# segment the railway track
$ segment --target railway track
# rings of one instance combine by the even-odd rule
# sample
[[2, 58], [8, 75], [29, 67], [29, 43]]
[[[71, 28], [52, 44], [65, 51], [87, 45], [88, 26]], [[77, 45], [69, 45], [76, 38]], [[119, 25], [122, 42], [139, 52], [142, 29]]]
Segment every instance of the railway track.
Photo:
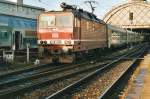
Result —
[[[22, 68], [13, 70], [10, 70], [3, 72], [0, 73], [0, 79], [6, 78], [12, 76], [20, 75], [24, 73], [30, 74], [31, 72], [31, 74], [34, 73], [35, 70], [37, 70], [37, 71], [42, 69], [46, 69], [45, 70], [49, 68], [51, 69], [51, 67], [54, 68], [52, 67], [63, 66], [61, 67], [65, 66], [74, 65], [72, 64], [67, 65], [69, 64], [56, 64], [58, 65], [54, 64], [44, 64], [42, 65], [34, 66], [28, 67], [30, 66]], [[79, 63], [83, 63], [87, 62], [84, 60], [79, 61], [81, 62], [77, 62]], [[91, 61], [96, 59], [94, 57], [89, 60], [87, 61]], [[114, 54], [113, 56], [115, 57]]]
[[[23, 67], [25, 68], [14, 70], [4, 72], [6, 73], [1, 73], [0, 75], [0, 79], [3, 80], [8, 78], [9, 80], [11, 77], [14, 78], [16, 77], [17, 79], [17, 75], [23, 75], [24, 76], [37, 73], [37, 74], [41, 72], [48, 71], [48, 70], [60, 68], [60, 66], [62, 67], [65, 66], [69, 66], [74, 64], [68, 64], [70, 65], [66, 64], [68, 65], [64, 64], [66, 65], [62, 64], [61, 65], [59, 63], [59, 65], [51, 64], [43, 64], [43, 65], [28, 67]], [[118, 53], [120, 54], [113, 54], [104, 58], [106, 59], [108, 59], [106, 60], [111, 59], [112, 61], [112, 57], [115, 58], [116, 58], [122, 55], [122, 53]], [[93, 59], [91, 58], [92, 59], [87, 61], [92, 61], [96, 62], [94, 58]], [[82, 62], [78, 62], [81, 63], [86, 63], [86, 61], [80, 61]]]
[[[55, 65], [57, 64], [44, 64], [42, 65], [35, 66], [20, 68], [21, 69], [10, 70], [0, 73], [0, 78], [6, 78], [7, 76], [18, 75], [19, 74], [20, 76], [21, 73], [25, 73], [35, 71], [33, 70], [38, 70], [51, 67], [56, 66], [54, 67], [58, 66], [62, 66], [65, 64], [59, 65], [61, 64]], [[105, 57], [102, 56], [103, 60], [109, 60], [110, 59], [111, 60], [116, 58], [119, 57], [124, 53], [124, 54], [127, 53], [127, 50], [122, 50], [124, 51], [120, 51], [120, 52], [116, 54], [116, 53], [111, 54], [113, 55], [109, 55]], [[91, 61], [95, 60], [95, 57], [94, 57], [89, 60], [86, 61]], [[85, 60], [81, 60], [79, 63], [85, 62]], [[135, 46], [138, 47], [140, 46]], [[69, 65], [64, 65], [67, 66]]]
[[[31, 89], [32, 91], [35, 88], [42, 87], [44, 84], [44, 86], [48, 84], [54, 85], [53, 84], [55, 83], [52, 83], [61, 79], [63, 80], [64, 78], [69, 77], [74, 77], [74, 75], [78, 75], [82, 74], [79, 78], [83, 77], [82, 75], [85, 75], [82, 73], [86, 73], [84, 74], [86, 75], [95, 70], [99, 68], [100, 68], [100, 64], [103, 65], [107, 63], [96, 63], [94, 68], [93, 63], [90, 68], [89, 64], [90, 66], [90, 62], [87, 62], [89, 63], [85, 63], [81, 65], [88, 65], [88, 68], [87, 69], [83, 68], [80, 70], [79, 68], [73, 69], [73, 68], [77, 67], [77, 65], [73, 66], [66, 67], [62, 68], [59, 67], [59, 68], [56, 67], [50, 70], [50, 69], [48, 70], [39, 72], [34, 74], [34, 73], [28, 74], [31, 74], [27, 76], [26, 74], [22, 76], [22, 78], [15, 79], [14, 81], [14, 78], [12, 82], [12, 80], [8, 81], [7, 79], [5, 82], [4, 79], [2, 80], [3, 82], [0, 83], [0, 98], [8, 98], [9, 95], [14, 96], [16, 94], [20, 93], [24, 93], [26, 91]], [[51, 76], [53, 75], [54, 78], [49, 78], [48, 76], [50, 75]], [[64, 73], [65, 70], [67, 72], [66, 75], [63, 75]], [[68, 71], [69, 69], [71, 73], [68, 73]], [[16, 76], [13, 77], [17, 78]], [[114, 57], [119, 57], [117, 56], [116, 56]], [[58, 72], [63, 72], [61, 73]], [[47, 77], [45, 77], [46, 75]], [[34, 78], [34, 82], [33, 80]], [[81, 71], [78, 71], [79, 70]]]
[[[69, 65], [67, 64], [58, 66], [47, 64], [43, 65], [41, 65], [36, 67], [35, 65], [35, 67], [27, 68], [19, 70], [4, 74], [1, 74], [0, 77], [1, 78], [0, 81], [0, 88], [3, 86], [8, 86], [13, 84], [19, 82], [32, 79], [33, 78], [37, 78], [41, 76], [43, 77], [43, 75], [47, 75], [51, 73], [52, 75], [52, 73], [58, 71], [58, 73], [61, 69], [62, 68], [64, 69], [61, 70], [69, 69], [75, 67], [77, 67], [75, 66], [79, 64], [69, 64]], [[83, 62], [82, 65], [86, 64], [87, 65], [91, 63], [89, 62]], [[114, 57], [116, 57], [115, 55]], [[94, 62], [96, 62], [95, 60]], [[65, 68], [63, 67], [67, 67]], [[51, 72], [48, 72], [49, 71]]]
[[[142, 59], [138, 57], [143, 57], [143, 56], [146, 52], [147, 54], [147, 49], [144, 53], [144, 51], [141, 53], [137, 53], [133, 55], [130, 55], [132, 56], [128, 59], [131, 60], [132, 58], [132, 63], [128, 65], [127, 64], [125, 70], [121, 72], [119, 76], [116, 77], [118, 78], [114, 80], [113, 83], [111, 83], [109, 87], [103, 92], [105, 93], [102, 93], [99, 97], [99, 99], [109, 99], [111, 96], [113, 90], [116, 90], [113, 88], [117, 88], [118, 84], [122, 84], [119, 82], [127, 82], [128, 81], [127, 78], [128, 80], [137, 66], [137, 64], [140, 62], [137, 60]], [[115, 95], [116, 96], [113, 96], [114, 94], [113, 92], [113, 95], [112, 95], [113, 98], [111, 99], [116, 99], [116, 97], [119, 97]], [[127, 80], [127, 81], [123, 81], [126, 80]], [[144, 54], [142, 54], [143, 52]], [[121, 90], [120, 88], [119, 90]]]
[[[73, 75], [68, 78], [65, 78], [61, 80], [56, 81], [55, 83], [51, 84], [50, 85], [43, 88], [43, 91], [41, 88], [39, 92], [39, 88], [38, 90], [33, 90], [35, 91], [31, 94], [27, 94], [24, 98], [24, 96], [20, 98], [23, 99], [36, 99], [40, 97], [41, 98], [43, 98], [49, 94], [47, 93], [52, 94], [60, 89], [63, 89], [65, 86], [70, 84], [82, 78], [90, 73], [91, 72], [87, 72], [83, 73], [82, 72], [79, 74]], [[94, 72], [96, 70], [95, 68]], [[40, 95], [42, 96], [39, 96]], [[32, 97], [29, 97], [30, 96]]]
[[[97, 99], [99, 97], [101, 99], [105, 99], [103, 97], [122, 76], [135, 62], [141, 54], [142, 53], [144, 52], [144, 49], [143, 49], [138, 52], [132, 53], [132, 55], [127, 55], [129, 56], [127, 57], [136, 56], [136, 59], [130, 60], [126, 60], [128, 59], [124, 56], [112, 62], [97, 70], [88, 75], [81, 79], [60, 90], [55, 93], [54, 93], [49, 96], [45, 98], [47, 99], [60, 99], [58, 98], [65, 99], [72, 99], [70, 98], [77, 99], [81, 98], [84, 99], [89, 99], [87, 98], [93, 99]], [[93, 78], [95, 78], [94, 80], [99, 81], [98, 83], [92, 81]], [[87, 82], [93, 82], [92, 84], [90, 83], [84, 83]], [[135, 55], [139, 54], [138, 55], [138, 56]], [[96, 75], [96, 78], [95, 77]], [[92, 85], [89, 85], [90, 84]]]
[[29, 72], [34, 72], [32, 71], [37, 70], [38, 72], [38, 70], [47, 68], [55, 66], [54, 64], [44, 64], [42, 65], [43, 64], [36, 66], [26, 67], [19, 69], [7, 71], [3, 73], [0, 74], [0, 78], [5, 78], [9, 76], [21, 74]]
[[[12, 87], [10, 86], [6, 88], [5, 87], [1, 90], [0, 91], [0, 97], [3, 97], [3, 99], [5, 95], [7, 98], [8, 94], [9, 96], [11, 95], [13, 96], [14, 94], [12, 93], [18, 94], [16, 93], [20, 93], [20, 91], [24, 91], [29, 89], [30, 91], [30, 88], [38, 87], [39, 84], [41, 88], [43, 84], [45, 86], [47, 84], [55, 84], [54, 82], [58, 81], [59, 79], [59, 81], [66, 78], [71, 77], [75, 75], [77, 75], [81, 73], [90, 71], [95, 70], [99, 68], [101, 68], [99, 67], [103, 65], [102, 64], [98, 64], [94, 66], [92, 64], [91, 66], [89, 65], [86, 67], [80, 67], [82, 68], [77, 67], [75, 68], [74, 66], [74, 69], [70, 68], [71, 69], [56, 70], [55, 73], [53, 72], [55, 74], [52, 74], [52, 71], [49, 75], [49, 77], [47, 73], [43, 74], [43, 77], [41, 74], [40, 76], [37, 80], [37, 78], [33, 78], [25, 82], [26, 81], [19, 83], [17, 86], [16, 83]], [[59, 70], [59, 74], [58, 72]]]

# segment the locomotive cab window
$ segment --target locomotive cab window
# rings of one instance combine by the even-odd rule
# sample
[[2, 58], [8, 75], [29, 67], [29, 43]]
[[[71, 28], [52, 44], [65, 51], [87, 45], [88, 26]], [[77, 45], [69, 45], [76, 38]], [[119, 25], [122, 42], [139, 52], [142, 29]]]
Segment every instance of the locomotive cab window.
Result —
[[59, 14], [61, 15], [57, 14], [53, 14], [55, 15], [44, 15], [40, 16], [40, 20], [39, 25], [40, 28], [52, 27], [55, 26], [73, 26], [73, 19], [71, 15], [67, 15], [63, 14], [65, 15]]
[[40, 20], [39, 24], [40, 22], [39, 27], [44, 28], [45, 27], [54, 26], [55, 24], [55, 16], [42, 16], [41, 15]]
[[60, 16], [56, 16], [56, 25], [59, 26], [72, 26], [73, 24], [72, 16], [68, 15], [58, 15]]

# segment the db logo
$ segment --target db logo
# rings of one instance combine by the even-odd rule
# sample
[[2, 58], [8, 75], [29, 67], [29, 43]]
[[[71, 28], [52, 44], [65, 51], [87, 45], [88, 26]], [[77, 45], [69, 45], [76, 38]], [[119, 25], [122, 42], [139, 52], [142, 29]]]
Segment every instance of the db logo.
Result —
[[58, 38], [59, 37], [58, 33], [53, 33], [52, 36], [52, 38]]

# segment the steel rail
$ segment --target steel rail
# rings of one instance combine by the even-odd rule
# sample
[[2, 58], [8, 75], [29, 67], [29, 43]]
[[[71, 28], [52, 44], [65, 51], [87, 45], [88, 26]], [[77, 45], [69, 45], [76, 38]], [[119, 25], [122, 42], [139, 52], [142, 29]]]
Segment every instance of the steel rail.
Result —
[[[48, 71], [49, 70], [41, 72], [31, 75], [27, 76], [24, 76], [17, 79], [9, 81], [6, 81], [2, 83], [0, 83], [0, 88], [4, 86], [7, 86], [12, 85], [16, 83], [19, 83], [34, 79], [36, 79], [46, 76], [55, 74], [61, 72], [69, 70], [76, 68], [80, 67], [78, 66], [82, 67], [80, 66], [91, 64], [88, 62], [86, 62], [81, 64], [77, 64], [75, 65], [74, 63], [74, 65], [62, 67], [54, 68]], [[105, 64], [107, 63], [104, 63], [101, 65]]]
[[[0, 93], [0, 97], [2, 97], [6, 96], [6, 98], [9, 94], [11, 94], [9, 95], [14, 94], [21, 91], [31, 89], [29, 88], [33, 89], [34, 87], [38, 87], [44, 84], [49, 83], [49, 84], [57, 80], [70, 76], [76, 74], [75, 72], [74, 74], [72, 74], [60, 77], [53, 79], [46, 80], [39, 82], [26, 86], [25, 86], [18, 88], [13, 89], [15, 90], [8, 91], [10, 90], [5, 90]], [[80, 70], [79, 73], [81, 73]], [[93, 68], [89, 69], [90, 70]], [[86, 71], [85, 69], [84, 71]], [[39, 74], [38, 76], [40, 76]], [[96, 66], [96, 68], [97, 68], [97, 67]], [[67, 69], [67, 68], [66, 67], [66, 69]], [[65, 69], [64, 68], [64, 70], [65, 70]], [[60, 70], [59, 69], [59, 71], [60, 71]], [[78, 73], [78, 72], [77, 71], [77, 73]], [[36, 77], [36, 76], [35, 75], [35, 77]]]
[[[68, 91], [72, 88], [78, 86], [79, 86], [84, 82], [85, 82], [89, 79], [93, 77], [98, 74], [107, 69], [112, 65], [122, 60], [127, 56], [130, 54], [125, 54], [127, 55], [124, 55], [110, 63], [95, 71], [86, 76], [72, 84], [71, 84], [68, 86], [60, 90], [55, 93], [54, 93], [51, 95], [45, 98], [46, 99], [55, 99], [57, 96], [57, 98], [61, 95]], [[133, 54], [135, 54], [134, 52]]]
[[[19, 73], [28, 72], [28, 71], [36, 70], [36, 69], [40, 69], [40, 68], [46, 67], [46, 66], [51, 65], [51, 66], [56, 66], [55, 64], [41, 64], [36, 66], [32, 66], [32, 67], [25, 67], [20, 69], [16, 69], [16, 70], [11, 70], [8, 72], [0, 74], [0, 78], [6, 77], [6, 76], [12, 76], [12, 75], [19, 74]], [[136, 46], [136, 47], [139, 47], [140, 45]], [[116, 56], [117, 57], [117, 56]], [[60, 64], [59, 64], [60, 65]], [[70, 64], [69, 64], [70, 65]], [[57, 66], [58, 66], [58, 65]]]
[[[85, 62], [81, 64], [72, 64], [72, 65], [67, 67], [67, 64], [66, 67], [62, 66], [61, 67], [59, 66], [60, 67], [57, 66], [53, 68], [50, 68], [49, 70], [49, 68], [45, 70], [40, 70], [39, 72], [35, 72], [31, 71], [33, 72], [32, 76], [31, 74], [29, 75], [25, 75], [24, 77], [24, 73], [22, 77], [18, 77], [17, 79], [10, 80], [6, 81], [8, 80], [6, 79], [7, 80], [3, 79], [3, 82], [0, 83], [0, 88], [3, 86], [8, 86], [14, 84], [12, 83], [23, 82], [27, 80], [31, 80], [33, 78], [37, 78], [41, 76], [41, 77], [52, 74], [60, 72], [63, 70], [65, 70], [73, 68], [77, 65], [77, 66], [80, 65], [84, 65], [89, 63], [90, 62]], [[46, 65], [42, 65], [41, 69], [43, 67], [44, 69]], [[7, 78], [6, 76], [8, 75], [5, 75], [5, 78]], [[11, 78], [12, 77], [13, 78], [11, 74], [11, 77], [8, 77]], [[23, 73], [22, 71], [21, 73]]]
[[36, 82], [32, 84], [25, 86], [21, 87], [17, 87], [13, 89], [15, 90], [5, 90], [1, 92], [0, 93], [0, 98], [5, 98], [10, 95], [17, 94], [19, 92], [27, 90], [30, 90], [30, 88], [33, 89], [34, 87], [38, 87], [43, 85], [50, 84], [54, 83], [56, 81], [60, 81], [62, 79], [63, 81], [64, 78], [71, 77], [74, 75], [80, 74], [84, 72], [86, 72], [97, 69], [101, 67], [101, 65], [99, 65], [95, 67], [91, 67], [87, 69], [81, 70], [80, 70], [76, 72], [61, 76], [62, 77], [58, 77], [51, 79], [46, 79], [39, 82]]
[[134, 66], [140, 56], [143, 54], [145, 50], [144, 50], [139, 54], [141, 55], [138, 55], [134, 60], [133, 58], [133, 62], [130, 64], [131, 65], [127, 67], [129, 68], [125, 68], [127, 69], [120, 74], [122, 75], [119, 75], [119, 77], [104, 91], [106, 92], [102, 92], [104, 93], [97, 99], [106, 99], [104, 98], [107, 94], [107, 92], [108, 94], [110, 90], [114, 87], [117, 82], [119, 82], [120, 78], [121, 80], [122, 78], [129, 69], [133, 66]]
[[[43, 82], [39, 83], [26, 87], [23, 88], [23, 87], [19, 89], [13, 90], [12, 90], [12, 94], [14, 91], [14, 93], [20, 91], [21, 90], [25, 90], [23, 89], [27, 90], [25, 89], [30, 88], [36, 87], [44, 83], [47, 83], [51, 81], [45, 81], [47, 82]], [[2, 95], [6, 95], [7, 93], [7, 95], [10, 94], [11, 94], [11, 92], [7, 91], [9, 92], [7, 92], [4, 94]], [[53, 82], [52, 79], [51, 82]], [[38, 74], [38, 76], [39, 76], [39, 75]], [[34, 75], [34, 77], [35, 77], [35, 76]]]

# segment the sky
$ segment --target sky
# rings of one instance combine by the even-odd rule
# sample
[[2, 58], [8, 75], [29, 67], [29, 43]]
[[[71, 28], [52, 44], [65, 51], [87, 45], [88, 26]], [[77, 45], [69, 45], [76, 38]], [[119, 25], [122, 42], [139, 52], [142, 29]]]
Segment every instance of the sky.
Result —
[[[88, 11], [92, 11], [91, 10], [89, 5], [84, 3], [84, 1], [87, 1], [85, 0], [24, 0], [24, 4], [26, 4], [40, 7], [44, 8], [49, 11], [52, 10], [61, 10], [60, 5], [60, 3], [65, 2], [68, 4], [75, 5], [79, 6], [78, 7]], [[98, 2], [99, 3], [95, 4], [96, 9], [95, 10], [94, 14], [98, 15], [96, 16], [102, 19], [106, 13], [112, 9], [113, 8], [121, 4], [127, 3], [129, 1], [127, 0], [94, 0]], [[9, 0], [7, 1], [11, 1], [15, 2], [17, 0]], [[150, 0], [147, 0], [149, 1], [150, 1]], [[40, 1], [42, 2], [39, 2]]]

